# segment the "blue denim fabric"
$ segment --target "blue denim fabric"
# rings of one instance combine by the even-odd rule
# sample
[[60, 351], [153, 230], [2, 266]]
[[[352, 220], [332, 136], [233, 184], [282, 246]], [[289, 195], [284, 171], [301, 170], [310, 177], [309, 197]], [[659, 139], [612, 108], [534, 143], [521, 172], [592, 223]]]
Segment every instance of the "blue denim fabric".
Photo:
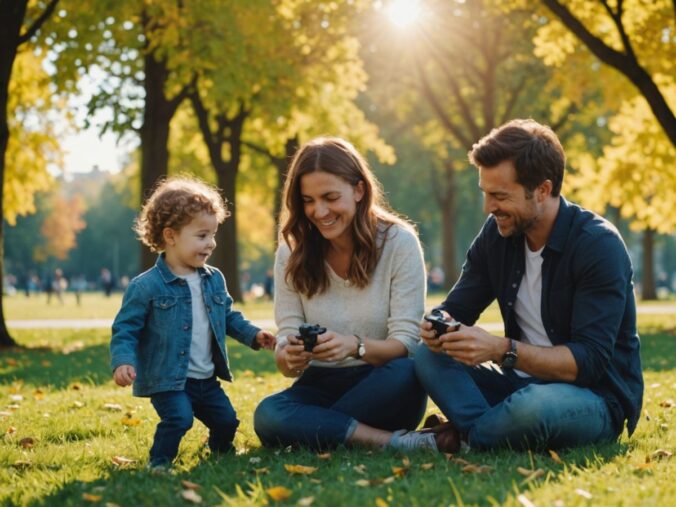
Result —
[[614, 423], [610, 410], [603, 397], [586, 388], [564, 383], [546, 382], [533, 377], [521, 378], [511, 370], [503, 370], [492, 364], [469, 367], [444, 354], [432, 352], [425, 344], [418, 347], [415, 357], [416, 374], [430, 397], [466, 438], [472, 448], [485, 449], [504, 447], [519, 449], [529, 448], [538, 450], [555, 449], [615, 440], [620, 432]]
[[[561, 196], [559, 210], [553, 227], [543, 251], [541, 317], [548, 336], [553, 345], [563, 345], [569, 348], [577, 363], [578, 375], [573, 384], [579, 387], [588, 388], [603, 397], [608, 405], [616, 425], [623, 426], [626, 419], [628, 432], [632, 435], [640, 416], [644, 387], [639, 350], [640, 345], [636, 324], [636, 308], [632, 282], [633, 271], [630, 259], [622, 238], [612, 224], [601, 217], [568, 202]], [[473, 325], [483, 310], [497, 298], [505, 328], [505, 336], [517, 340], [521, 339], [521, 331], [517, 323], [514, 306], [525, 267], [524, 236], [501, 237], [494, 219], [491, 215], [470, 247], [459, 279], [440, 307], [463, 324]]]
[[204, 423], [209, 430], [209, 446], [213, 453], [224, 453], [233, 450], [232, 442], [239, 424], [235, 411], [216, 378], [206, 379], [188, 379], [184, 391], [166, 391], [151, 395], [151, 402], [160, 418], [150, 452], [150, 466], [165, 465], [171, 463], [177, 454], [180, 441], [193, 424], [193, 416]]
[[[183, 389], [187, 378], [192, 330], [192, 312], [190, 288], [185, 280], [173, 274], [164, 261], [164, 255], [160, 255], [154, 267], [133, 279], [126, 290], [121, 308], [113, 323], [110, 348], [112, 370], [123, 364], [133, 365], [138, 375], [133, 385], [133, 393], [137, 396], [148, 396], [158, 392]], [[216, 375], [225, 380], [232, 381], [225, 345], [226, 334], [253, 348], [257, 348], [255, 337], [259, 329], [246, 320], [240, 312], [231, 310], [233, 301], [227, 290], [222, 272], [213, 267], [207, 266], [198, 270], [202, 281], [202, 291], [212, 333], [212, 352]]]
[[264, 446], [300, 445], [315, 449], [334, 447], [346, 443], [359, 423], [390, 431], [416, 428], [425, 412], [427, 398], [416, 378], [412, 358], [399, 358], [378, 367], [368, 365], [345, 368], [335, 368], [311, 367], [289, 388], [266, 398], [260, 403], [254, 414], [254, 428]]

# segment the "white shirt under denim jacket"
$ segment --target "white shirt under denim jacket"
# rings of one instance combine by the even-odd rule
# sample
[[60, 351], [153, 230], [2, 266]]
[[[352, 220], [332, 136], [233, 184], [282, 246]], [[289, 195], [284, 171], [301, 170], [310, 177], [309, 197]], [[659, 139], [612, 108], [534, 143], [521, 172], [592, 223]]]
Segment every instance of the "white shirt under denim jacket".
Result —
[[[128, 364], [135, 368], [137, 376], [133, 386], [133, 395], [138, 396], [148, 396], [162, 391], [183, 390], [187, 379], [192, 335], [192, 317], [191, 292], [186, 280], [171, 273], [161, 253], [154, 267], [134, 278], [130, 283], [124, 295], [122, 306], [113, 323], [111, 345], [111, 366], [114, 371], [119, 365]], [[227, 381], [232, 381], [225, 344], [226, 334], [254, 349], [260, 347], [254, 338], [260, 329], [249, 322], [240, 312], [232, 310], [233, 298], [228, 294], [223, 274], [216, 268], [208, 265], [198, 269], [202, 282], [202, 292], [212, 335], [212, 353], [216, 376]]]

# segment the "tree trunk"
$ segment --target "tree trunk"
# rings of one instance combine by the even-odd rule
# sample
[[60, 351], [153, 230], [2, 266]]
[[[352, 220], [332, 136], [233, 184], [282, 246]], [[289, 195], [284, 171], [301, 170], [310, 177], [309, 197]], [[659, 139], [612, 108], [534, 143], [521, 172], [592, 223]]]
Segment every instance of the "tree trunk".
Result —
[[298, 137], [287, 139], [285, 146], [285, 158], [273, 158], [272, 160], [277, 172], [277, 188], [275, 192], [273, 213], [274, 221], [274, 244], [277, 245], [279, 238], [279, 222], [283, 206], [282, 199], [283, 191], [290, 163], [294, 154], [298, 148], [299, 142]]
[[7, 348], [17, 346], [16, 342], [11, 336], [6, 326], [2, 301], [4, 292], [4, 232], [3, 228], [4, 218], [3, 206], [4, 202], [4, 195], [5, 157], [9, 139], [8, 109], [9, 84], [19, 42], [20, 31], [25, 15], [27, 0], [17, 1], [4, 1], [0, 2], [0, 41], [0, 348]]
[[642, 242], [643, 251], [642, 254], [642, 294], [641, 296], [643, 301], [657, 299], [654, 271], [654, 248], [655, 230], [649, 228], [644, 231]]
[[232, 170], [232, 163], [221, 162], [213, 165], [217, 173], [218, 185], [223, 191], [224, 196], [227, 200], [228, 208], [233, 215], [227, 219], [219, 228], [217, 234], [217, 247], [213, 256], [213, 264], [223, 271], [230, 296], [237, 302], [243, 301], [243, 295], [240, 283], [237, 238], [237, 221], [236, 217], [238, 212], [236, 205], [236, 170]]

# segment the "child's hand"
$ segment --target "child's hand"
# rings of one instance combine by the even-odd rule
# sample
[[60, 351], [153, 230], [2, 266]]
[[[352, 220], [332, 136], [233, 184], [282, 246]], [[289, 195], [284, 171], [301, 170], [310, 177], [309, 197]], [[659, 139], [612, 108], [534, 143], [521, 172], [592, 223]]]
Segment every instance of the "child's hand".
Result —
[[136, 377], [136, 373], [134, 367], [130, 365], [119, 365], [115, 370], [113, 374], [114, 381], [120, 386], [124, 387], [132, 384]]
[[256, 335], [256, 340], [261, 347], [265, 349], [272, 350], [275, 348], [276, 342], [276, 337], [271, 333], [264, 330], [260, 330]]

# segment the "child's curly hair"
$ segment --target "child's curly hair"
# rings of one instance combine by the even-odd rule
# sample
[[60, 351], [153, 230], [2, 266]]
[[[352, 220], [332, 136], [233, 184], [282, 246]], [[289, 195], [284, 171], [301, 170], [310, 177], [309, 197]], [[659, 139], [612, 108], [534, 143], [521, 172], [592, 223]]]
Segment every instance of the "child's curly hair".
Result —
[[139, 240], [154, 252], [160, 252], [164, 250], [165, 246], [163, 231], [167, 227], [178, 230], [189, 222], [197, 215], [202, 212], [214, 214], [220, 224], [230, 215], [227, 206], [218, 189], [199, 180], [184, 176], [167, 178], [159, 182], [143, 206], [133, 228]]

